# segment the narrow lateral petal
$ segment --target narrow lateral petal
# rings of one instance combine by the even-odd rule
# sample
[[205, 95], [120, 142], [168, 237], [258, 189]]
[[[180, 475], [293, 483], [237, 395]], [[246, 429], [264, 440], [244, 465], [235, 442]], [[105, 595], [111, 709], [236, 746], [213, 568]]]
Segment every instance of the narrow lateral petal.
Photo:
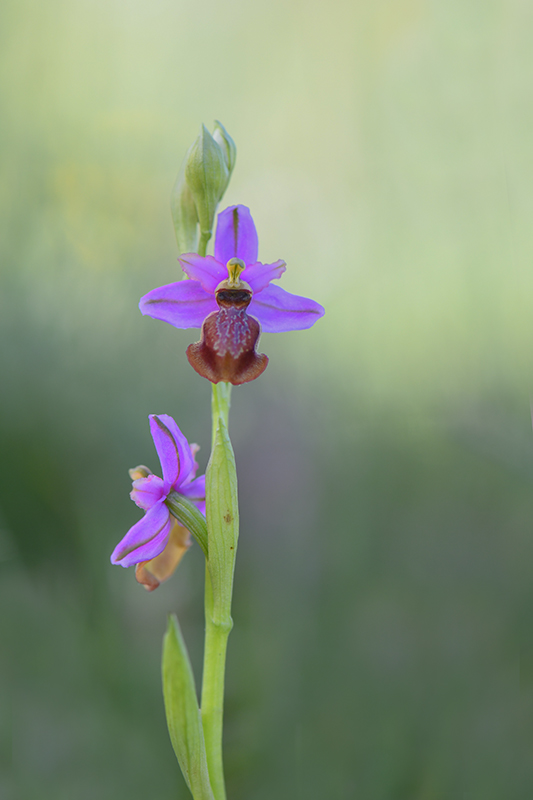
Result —
[[176, 491], [177, 491], [197, 506], [200, 511], [205, 515], [205, 475], [204, 475], [184, 485], [179, 486]]
[[240, 278], [249, 284], [254, 293], [259, 293], [268, 286], [271, 281], [279, 279], [286, 269], [286, 264], [283, 260], [279, 260], [272, 264], [264, 264], [258, 262], [249, 266], [241, 273]]
[[142, 519], [133, 526], [117, 546], [111, 556], [111, 562], [125, 567], [154, 558], [164, 550], [172, 525], [170, 513], [162, 500], [145, 513]]
[[216, 259], [211, 256], [203, 257], [193, 253], [182, 255], [179, 259], [182, 268], [189, 278], [200, 283], [203, 289], [208, 293], [213, 294], [217, 285], [228, 277], [228, 273], [225, 264], [219, 263]]
[[258, 239], [256, 229], [249, 209], [242, 205], [236, 205], [227, 208], [218, 215], [214, 249], [214, 255], [216, 260], [224, 265], [232, 258], [239, 258], [247, 264], [256, 264], [258, 253]]
[[277, 285], [270, 285], [258, 294], [254, 295], [247, 312], [258, 319], [264, 332], [279, 332], [306, 329], [311, 327], [318, 319], [324, 315], [324, 308], [316, 302], [310, 299], [289, 293]]
[[170, 415], [162, 414], [160, 415], [150, 415], [150, 429], [161, 464], [163, 473], [165, 496], [169, 493], [172, 488], [187, 480], [194, 469], [194, 460], [188, 441]]
[[145, 510], [150, 509], [157, 502], [166, 496], [164, 489], [164, 483], [162, 479], [157, 476], [152, 474], [147, 477], [133, 480], [133, 488], [130, 494], [131, 499], [135, 502], [137, 506]]
[[215, 298], [206, 292], [196, 280], [184, 280], [179, 282], [156, 288], [141, 298], [139, 307], [143, 315], [147, 315], [159, 320], [164, 321], [178, 328], [200, 328], [207, 314], [217, 310]]

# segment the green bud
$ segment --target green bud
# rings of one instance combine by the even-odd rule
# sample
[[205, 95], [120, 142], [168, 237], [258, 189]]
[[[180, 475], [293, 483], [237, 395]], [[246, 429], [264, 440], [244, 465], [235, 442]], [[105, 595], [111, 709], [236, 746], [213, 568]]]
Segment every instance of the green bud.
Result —
[[[236, 145], [220, 122], [216, 121], [213, 137], [202, 124], [199, 136], [189, 149], [183, 162], [171, 195], [171, 209], [179, 252], [199, 252], [204, 256], [208, 241], [211, 237], [214, 218], [218, 204], [226, 190], [236, 161]], [[198, 223], [200, 227], [200, 244], [198, 240]]]
[[223, 149], [214, 139], [203, 124], [199, 136], [187, 154], [185, 165], [185, 178], [194, 199], [200, 227], [200, 232], [204, 248], [212, 233], [213, 221], [217, 206], [228, 184], [230, 175]]
[[196, 252], [198, 243], [198, 216], [193, 195], [185, 177], [185, 167], [192, 148], [191, 146], [183, 162], [171, 195], [171, 210], [178, 247], [179, 254], [185, 253]]
[[[215, 120], [215, 130], [213, 136], [213, 138], [221, 148], [224, 155], [227, 168], [229, 173], [228, 178], [228, 185], [236, 160], [236, 145], [223, 126], [218, 120]], [[227, 183], [225, 188], [227, 188]]]

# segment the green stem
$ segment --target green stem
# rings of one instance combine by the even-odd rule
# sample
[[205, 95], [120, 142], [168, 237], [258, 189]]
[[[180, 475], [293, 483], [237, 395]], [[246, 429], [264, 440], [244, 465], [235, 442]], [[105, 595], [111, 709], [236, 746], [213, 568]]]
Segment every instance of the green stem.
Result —
[[223, 382], [216, 384], [212, 384], [212, 448], [214, 445], [214, 441], [219, 416], [222, 418], [227, 428], [229, 427], [228, 418], [229, 420], [229, 412], [231, 401], [231, 384]]
[[200, 234], [200, 239], [198, 245], [198, 255], [202, 256], [206, 256], [207, 248], [208, 243], [211, 237], [211, 232], [206, 233], [202, 232]]
[[223, 766], [222, 745], [225, 666], [227, 642], [232, 625], [231, 618], [214, 622], [213, 596], [211, 580], [208, 566], [206, 567], [205, 604], [206, 631], [205, 636], [203, 679], [201, 701], [201, 711], [209, 776], [215, 800], [225, 800], [226, 796]]
[[[215, 800], [225, 800], [226, 796], [223, 766], [222, 745], [225, 663], [228, 637], [232, 627], [231, 610], [231, 588], [224, 608], [215, 610], [212, 583], [209, 568], [209, 559], [206, 563], [205, 592], [205, 621], [206, 625], [205, 636], [204, 659], [201, 701], [201, 710], [206, 750], [206, 754], [210, 780]], [[212, 405], [213, 431], [213, 446], [219, 418], [222, 418], [227, 427], [230, 403], [231, 385], [225, 383], [213, 384]]]

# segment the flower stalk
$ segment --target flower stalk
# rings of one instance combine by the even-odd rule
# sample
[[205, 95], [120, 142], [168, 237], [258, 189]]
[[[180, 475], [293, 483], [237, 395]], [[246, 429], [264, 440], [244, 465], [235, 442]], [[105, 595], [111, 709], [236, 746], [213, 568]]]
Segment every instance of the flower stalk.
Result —
[[209, 543], [205, 585], [205, 621], [206, 625], [201, 710], [209, 774], [215, 800], [225, 800], [226, 795], [223, 769], [222, 744], [225, 664], [228, 637], [233, 625], [231, 610], [233, 580], [239, 521], [235, 460], [227, 428], [230, 403], [230, 385], [220, 383], [213, 386], [212, 402], [213, 448], [206, 474], [206, 512], [209, 535]]

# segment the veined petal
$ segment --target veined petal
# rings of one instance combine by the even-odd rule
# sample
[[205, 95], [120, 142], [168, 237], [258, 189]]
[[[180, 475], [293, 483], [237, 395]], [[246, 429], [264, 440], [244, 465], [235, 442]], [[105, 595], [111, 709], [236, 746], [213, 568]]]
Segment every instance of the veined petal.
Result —
[[248, 283], [254, 293], [259, 293], [268, 286], [271, 281], [280, 278], [286, 269], [286, 263], [281, 259], [272, 264], [264, 264], [257, 262], [247, 267], [240, 275], [240, 279]]
[[200, 283], [203, 289], [208, 293], [213, 294], [217, 285], [228, 277], [227, 267], [211, 256], [200, 256], [193, 253], [182, 255], [179, 259], [180, 265], [189, 278]]
[[192, 543], [191, 535], [189, 531], [174, 520], [165, 548], [158, 556], [151, 560], [138, 563], [136, 568], [135, 575], [137, 581], [145, 586], [148, 591], [152, 591], [171, 576]]
[[289, 293], [277, 285], [270, 285], [258, 294], [255, 294], [248, 308], [248, 313], [258, 319], [264, 332], [278, 332], [305, 329], [310, 328], [325, 312], [321, 305], [310, 299]]
[[150, 415], [150, 429], [161, 464], [163, 473], [165, 497], [174, 486], [186, 481], [194, 469], [194, 459], [189, 445], [186, 438], [170, 415], [162, 414], [160, 415]]
[[231, 258], [239, 258], [247, 264], [256, 264], [258, 252], [258, 239], [256, 229], [249, 209], [242, 205], [236, 205], [227, 208], [218, 215], [214, 249], [214, 255], [216, 260], [225, 266]]
[[130, 494], [131, 499], [135, 502], [137, 506], [145, 510], [150, 509], [157, 502], [166, 496], [164, 489], [164, 483], [162, 479], [157, 476], [152, 474], [147, 477], [137, 479], [133, 481], [133, 488]]
[[198, 507], [200, 511], [205, 514], [205, 475], [204, 475], [184, 485], [178, 486], [175, 491], [184, 496]]
[[154, 558], [164, 550], [172, 525], [171, 515], [162, 499], [145, 513], [142, 519], [131, 528], [112, 553], [111, 562], [125, 567]]
[[141, 298], [139, 305], [142, 314], [164, 321], [178, 328], [201, 327], [204, 318], [217, 309], [215, 298], [206, 292], [196, 280], [184, 280], [179, 282], [156, 288]]

